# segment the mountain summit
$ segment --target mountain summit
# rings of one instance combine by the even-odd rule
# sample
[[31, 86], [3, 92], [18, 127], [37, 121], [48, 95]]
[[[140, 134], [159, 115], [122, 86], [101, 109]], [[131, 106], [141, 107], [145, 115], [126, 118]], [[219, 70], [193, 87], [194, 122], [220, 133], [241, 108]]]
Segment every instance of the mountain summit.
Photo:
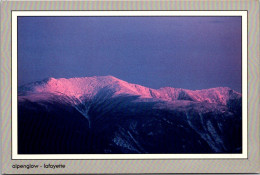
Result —
[[168, 87], [164, 87], [159, 89], [154, 89], [146, 87], [136, 84], [129, 83], [112, 76], [96, 76], [92, 77], [72, 78], [67, 79], [63, 78], [58, 79], [50, 78], [40, 81], [33, 83], [28, 84], [23, 86], [19, 88], [19, 94], [40, 93], [49, 93], [63, 95], [83, 100], [85, 96], [90, 98], [96, 95], [101, 89], [105, 88], [109, 89], [114, 92], [114, 95], [131, 95], [138, 96], [141, 98], [151, 99], [151, 98], [165, 101], [188, 100], [186, 101], [202, 102], [215, 103], [219, 104], [226, 105], [229, 100], [241, 98], [241, 94], [229, 88], [225, 87], [220, 87], [208, 89], [198, 90], [189, 90], [185, 89]]

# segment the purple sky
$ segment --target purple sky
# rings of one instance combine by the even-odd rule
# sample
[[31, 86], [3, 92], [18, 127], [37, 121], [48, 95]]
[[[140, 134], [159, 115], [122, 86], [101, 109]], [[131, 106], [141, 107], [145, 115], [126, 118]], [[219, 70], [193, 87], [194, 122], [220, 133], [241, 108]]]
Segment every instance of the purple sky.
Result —
[[226, 86], [241, 92], [241, 17], [18, 17], [18, 85], [43, 79], [48, 77], [63, 78], [110, 75], [129, 82], [153, 88], [158, 88], [166, 86], [189, 89], [202, 89], [222, 86]]

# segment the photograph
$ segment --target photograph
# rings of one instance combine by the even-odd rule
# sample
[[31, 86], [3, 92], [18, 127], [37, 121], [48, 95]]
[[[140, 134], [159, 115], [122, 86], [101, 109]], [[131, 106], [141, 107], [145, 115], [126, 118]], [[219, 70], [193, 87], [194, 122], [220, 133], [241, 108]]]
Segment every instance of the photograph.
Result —
[[17, 16], [17, 123], [18, 155], [31, 154], [159, 154], [242, 154], [243, 150], [242, 123], [242, 98], [246, 95], [242, 91], [242, 16], [236, 16], [62, 16], [21, 16]]

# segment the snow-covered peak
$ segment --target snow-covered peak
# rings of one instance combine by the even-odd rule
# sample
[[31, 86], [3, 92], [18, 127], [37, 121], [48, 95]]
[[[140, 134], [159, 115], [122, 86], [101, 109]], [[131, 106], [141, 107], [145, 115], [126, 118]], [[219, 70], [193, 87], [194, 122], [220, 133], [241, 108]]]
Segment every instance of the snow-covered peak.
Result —
[[97, 94], [102, 88], [107, 88], [113, 91], [117, 95], [123, 94], [134, 95], [140, 96], [140, 98], [153, 98], [162, 100], [166, 101], [185, 100], [197, 102], [202, 102], [215, 103], [219, 104], [226, 105], [228, 100], [233, 99], [241, 98], [241, 94], [229, 88], [225, 87], [220, 87], [208, 89], [200, 90], [191, 90], [176, 88], [166, 87], [158, 89], [154, 89], [146, 87], [136, 84], [129, 83], [112, 76], [95, 76], [91, 77], [69, 78], [70, 79], [62, 78], [58, 79], [50, 78], [23, 86], [19, 88], [20, 93], [24, 94], [27, 93], [51, 93], [75, 98], [80, 99], [87, 97], [91, 98]]

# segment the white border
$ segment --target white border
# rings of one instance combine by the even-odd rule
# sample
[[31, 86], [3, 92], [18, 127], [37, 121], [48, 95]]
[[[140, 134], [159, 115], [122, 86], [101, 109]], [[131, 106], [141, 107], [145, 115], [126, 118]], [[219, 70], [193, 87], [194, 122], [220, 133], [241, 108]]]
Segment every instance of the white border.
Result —
[[[247, 11], [12, 11], [12, 159], [206, 159], [238, 159], [247, 158]], [[17, 55], [17, 16], [241, 16], [242, 18], [242, 88], [242, 96], [243, 94], [242, 103], [242, 131], [243, 129], [242, 137], [243, 141], [242, 146], [243, 154], [59, 154], [29, 155], [18, 155], [17, 150], [18, 152], [17, 125]]]

